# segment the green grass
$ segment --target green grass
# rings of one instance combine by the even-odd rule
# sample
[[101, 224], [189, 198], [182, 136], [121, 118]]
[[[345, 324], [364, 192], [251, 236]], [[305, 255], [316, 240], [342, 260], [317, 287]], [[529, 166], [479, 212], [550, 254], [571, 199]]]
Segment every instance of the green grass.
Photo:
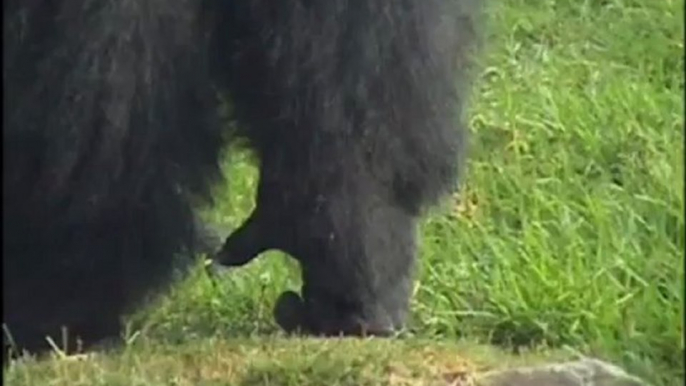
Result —
[[[155, 305], [132, 317], [127, 348], [81, 361], [60, 359], [16, 364], [6, 372], [5, 381], [14, 385], [211, 385], [228, 384], [273, 385], [417, 385], [418, 380], [446, 376], [454, 366], [483, 366], [520, 360], [515, 356], [464, 341], [512, 347], [526, 345], [560, 348], [568, 355], [583, 353], [611, 360], [659, 386], [677, 385], [683, 375], [684, 214], [683, 155], [683, 3], [670, 0], [512, 0], [492, 2], [486, 49], [470, 113], [471, 141], [470, 160], [462, 194], [432, 213], [422, 226], [421, 266], [413, 302], [412, 337], [392, 342], [323, 341], [280, 338], [271, 316], [272, 303], [285, 288], [299, 288], [297, 265], [279, 253], [271, 253], [246, 267], [221, 276], [215, 283], [198, 270]], [[241, 152], [226, 163], [232, 184], [208, 214], [210, 220], [233, 227], [238, 225], [252, 207], [256, 172]], [[554, 350], [535, 357], [555, 358]]]
[[267, 336], [259, 338], [211, 338], [191, 341], [178, 345], [147, 339], [116, 353], [99, 353], [78, 357], [55, 357], [39, 362], [29, 360], [13, 365], [9, 372], [10, 384], [64, 386], [217, 386], [221, 385], [320, 386], [417, 386], [421, 385], [444, 386], [478, 371], [487, 370], [496, 366], [519, 366], [541, 362], [545, 358], [566, 358], [563, 353], [544, 353], [533, 351], [514, 358], [500, 351], [470, 343], [448, 344], [435, 341], [409, 340], [404, 341], [335, 339], [301, 339]]

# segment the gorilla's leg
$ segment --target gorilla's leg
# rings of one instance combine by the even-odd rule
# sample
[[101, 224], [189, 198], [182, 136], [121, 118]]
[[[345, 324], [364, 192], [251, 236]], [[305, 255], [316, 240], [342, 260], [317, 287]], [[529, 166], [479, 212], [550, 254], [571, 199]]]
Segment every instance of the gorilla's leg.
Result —
[[69, 337], [82, 339], [86, 346], [119, 332], [119, 318], [171, 279], [175, 254], [192, 249], [196, 241], [191, 201], [209, 198], [209, 185], [220, 177], [217, 160], [223, 142], [215, 118], [215, 97], [207, 74], [206, 22], [201, 19], [200, 2], [191, 0], [140, 1], [74, 0], [38, 1], [4, 0], [3, 5], [3, 115], [3, 320], [20, 349], [43, 351], [47, 334], [59, 344], [65, 326]]
[[199, 216], [195, 215], [194, 222], [195, 235], [193, 253], [208, 254], [213, 254], [220, 250], [223, 246], [226, 233], [220, 228], [203, 220]]
[[[217, 260], [225, 264], [242, 265], [267, 248], [277, 248], [292, 254], [302, 265], [304, 284], [301, 303], [288, 294], [278, 308], [282, 310], [292, 304], [300, 316], [294, 323], [313, 333], [333, 334], [338, 333], [386, 332], [402, 327], [407, 313], [416, 246], [415, 226], [421, 212], [454, 186], [462, 142], [460, 117], [464, 98], [466, 58], [474, 38], [474, 1], [419, 0], [350, 2], [346, 1], [307, 1], [277, 2], [265, 1], [226, 4], [224, 30], [217, 34], [219, 71], [233, 95], [239, 124], [259, 155], [261, 170], [256, 209], [249, 220], [227, 241]], [[278, 318], [289, 325], [288, 318]]]

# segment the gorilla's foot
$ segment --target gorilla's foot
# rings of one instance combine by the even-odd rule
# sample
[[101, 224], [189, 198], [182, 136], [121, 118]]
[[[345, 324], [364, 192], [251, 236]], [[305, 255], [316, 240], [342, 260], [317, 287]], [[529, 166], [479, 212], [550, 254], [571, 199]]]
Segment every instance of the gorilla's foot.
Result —
[[220, 264], [226, 266], [241, 266], [247, 264], [255, 258], [261, 253], [273, 247], [269, 241], [268, 235], [260, 218], [255, 210], [251, 215], [242, 225], [227, 238], [219, 252], [215, 255], [214, 260]]

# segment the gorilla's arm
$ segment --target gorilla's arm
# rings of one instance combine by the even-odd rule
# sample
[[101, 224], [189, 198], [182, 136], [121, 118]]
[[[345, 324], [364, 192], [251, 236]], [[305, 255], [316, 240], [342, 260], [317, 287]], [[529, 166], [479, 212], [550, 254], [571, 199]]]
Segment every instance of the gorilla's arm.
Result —
[[466, 73], [469, 54], [475, 39], [475, 1], [416, 0], [355, 2], [338, 0], [286, 2], [256, 1], [234, 5], [224, 13], [235, 18], [220, 25], [227, 29], [220, 34], [234, 50], [232, 57], [217, 56], [218, 72], [235, 99], [234, 105], [239, 123], [261, 159], [261, 168], [256, 210], [241, 228], [228, 239], [217, 260], [226, 265], [243, 265], [266, 249], [278, 248], [294, 256], [302, 265], [304, 282], [302, 307], [309, 330], [330, 333], [358, 330], [392, 330], [402, 325], [406, 315], [416, 250], [416, 223], [421, 211], [455, 186], [462, 152], [462, 110], [467, 91]]

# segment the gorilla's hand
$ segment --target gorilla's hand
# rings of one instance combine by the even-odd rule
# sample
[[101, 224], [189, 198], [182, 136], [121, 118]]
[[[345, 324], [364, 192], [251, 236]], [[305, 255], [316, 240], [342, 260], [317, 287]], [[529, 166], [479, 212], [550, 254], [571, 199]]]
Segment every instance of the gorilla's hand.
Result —
[[277, 323], [287, 333], [299, 333], [328, 336], [344, 335], [361, 336], [380, 336], [384, 337], [393, 335], [395, 330], [389, 326], [381, 327], [367, 325], [364, 320], [336, 310], [334, 302], [317, 301], [316, 299], [304, 299], [296, 293], [291, 291], [286, 291], [279, 296], [274, 309], [274, 316]]

